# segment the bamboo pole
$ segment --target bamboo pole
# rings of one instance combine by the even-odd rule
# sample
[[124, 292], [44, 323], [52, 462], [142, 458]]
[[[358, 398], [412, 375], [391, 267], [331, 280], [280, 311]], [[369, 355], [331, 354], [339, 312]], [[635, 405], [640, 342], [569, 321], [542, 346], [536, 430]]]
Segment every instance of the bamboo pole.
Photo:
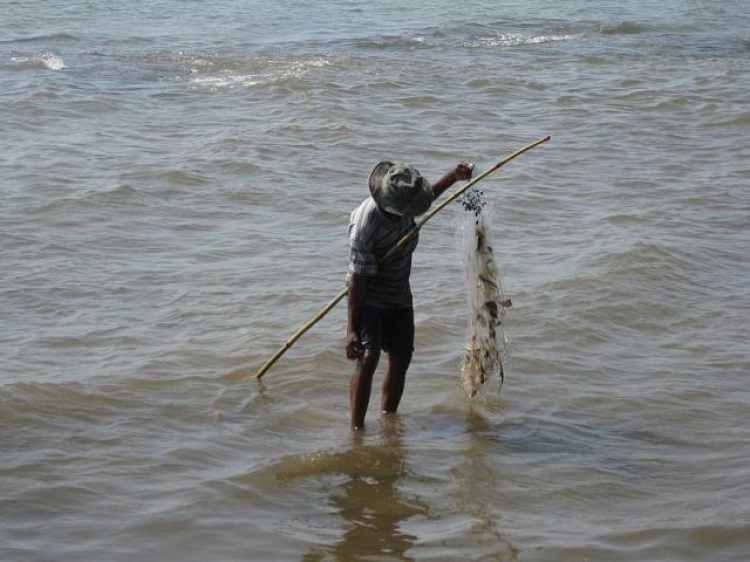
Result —
[[[384, 255], [380, 262], [387, 260], [400, 248], [437, 213], [477, 183], [510, 161], [541, 144], [550, 140], [551, 136], [545, 136], [507, 156], [462, 186], [439, 204], [435, 206], [421, 219]], [[270, 357], [258, 371], [256, 376], [259, 380], [277, 361], [283, 355], [293, 346], [296, 341], [334, 308], [347, 294], [349, 289], [346, 285], [341, 291], [312, 318], [288, 339], [277, 351], [274, 355]]]

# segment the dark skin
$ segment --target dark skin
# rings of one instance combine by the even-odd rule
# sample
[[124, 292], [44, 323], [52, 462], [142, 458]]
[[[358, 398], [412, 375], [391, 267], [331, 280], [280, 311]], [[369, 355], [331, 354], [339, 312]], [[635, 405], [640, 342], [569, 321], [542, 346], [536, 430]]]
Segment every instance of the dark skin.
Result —
[[[380, 350], [364, 349], [357, 331], [367, 292], [367, 278], [360, 275], [353, 275], [349, 282], [346, 352], [347, 359], [356, 360], [356, 365], [350, 380], [350, 397], [351, 427], [353, 431], [360, 431], [365, 429], [365, 418], [369, 402], [374, 374], [380, 360]], [[412, 352], [407, 353], [389, 353], [387, 368], [381, 390], [381, 409], [384, 414], [395, 413], [399, 405], [404, 389], [406, 373], [412, 358]], [[433, 193], [435, 199], [459, 180], [470, 179], [473, 171], [473, 163], [461, 162], [432, 185]], [[396, 222], [400, 218], [385, 213]]]

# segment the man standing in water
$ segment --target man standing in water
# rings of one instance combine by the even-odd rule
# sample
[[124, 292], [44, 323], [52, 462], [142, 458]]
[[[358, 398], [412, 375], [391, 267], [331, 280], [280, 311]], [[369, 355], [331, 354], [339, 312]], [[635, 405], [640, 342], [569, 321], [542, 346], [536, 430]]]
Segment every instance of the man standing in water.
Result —
[[370, 197], [352, 212], [349, 225], [350, 255], [347, 279], [348, 291], [348, 317], [346, 352], [348, 358], [357, 361], [350, 383], [351, 428], [355, 431], [362, 431], [370, 396], [373, 376], [379, 361], [381, 350], [388, 352], [388, 364], [381, 392], [381, 408], [384, 414], [396, 412], [403, 392], [406, 373], [412, 357], [414, 338], [414, 318], [409, 280], [412, 255], [418, 243], [418, 232], [386, 261], [381, 261], [385, 255], [415, 224], [414, 218], [426, 212], [434, 200], [457, 181], [471, 178], [474, 164], [462, 161], [431, 186], [413, 166], [383, 161], [376, 166], [369, 178]]

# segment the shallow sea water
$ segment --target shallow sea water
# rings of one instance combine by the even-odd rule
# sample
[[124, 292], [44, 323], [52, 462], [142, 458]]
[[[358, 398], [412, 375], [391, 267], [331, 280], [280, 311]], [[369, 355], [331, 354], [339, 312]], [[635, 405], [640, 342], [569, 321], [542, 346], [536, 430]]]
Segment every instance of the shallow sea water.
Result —
[[[297, 560], [744, 561], [750, 551], [750, 333], [746, 324], [750, 309], [750, 143], [750, 15], [744, 2], [568, 3], [471, 1], [294, 3], [153, 1], [66, 3], [4, 1], [0, 28], [0, 560]], [[493, 208], [493, 233], [507, 297], [509, 350], [504, 389], [470, 401], [459, 385], [467, 312], [456, 232], [463, 212], [456, 203], [424, 228], [411, 275], [416, 307], [417, 349], [399, 416], [380, 418], [375, 391], [364, 436], [348, 433], [348, 363], [343, 354], [343, 304], [304, 337], [258, 384], [252, 375], [268, 356], [342, 287], [346, 267], [348, 214], [366, 195], [367, 173], [383, 157], [409, 161], [433, 180], [460, 159], [473, 159], [481, 171], [506, 154], [548, 133], [552, 138], [480, 184]]]

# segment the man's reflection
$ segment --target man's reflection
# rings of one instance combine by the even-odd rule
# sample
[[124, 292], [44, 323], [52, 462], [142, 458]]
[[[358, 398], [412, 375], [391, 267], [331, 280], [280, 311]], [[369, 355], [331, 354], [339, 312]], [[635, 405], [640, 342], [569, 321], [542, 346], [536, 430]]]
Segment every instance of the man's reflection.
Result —
[[399, 489], [399, 482], [410, 477], [411, 471], [404, 455], [401, 423], [397, 416], [385, 417], [378, 440], [370, 444], [366, 442], [370, 436], [353, 435], [352, 447], [339, 455], [339, 473], [346, 475], [347, 480], [334, 491], [329, 499], [344, 521], [344, 533], [342, 539], [333, 547], [321, 547], [303, 557], [303, 562], [312, 562], [326, 559], [331, 555], [339, 562], [343, 562], [382, 557], [389, 560], [409, 561], [414, 560], [406, 554], [414, 545], [417, 537], [401, 531], [401, 523], [417, 515], [427, 516], [428, 506], [416, 496], [407, 494]]

